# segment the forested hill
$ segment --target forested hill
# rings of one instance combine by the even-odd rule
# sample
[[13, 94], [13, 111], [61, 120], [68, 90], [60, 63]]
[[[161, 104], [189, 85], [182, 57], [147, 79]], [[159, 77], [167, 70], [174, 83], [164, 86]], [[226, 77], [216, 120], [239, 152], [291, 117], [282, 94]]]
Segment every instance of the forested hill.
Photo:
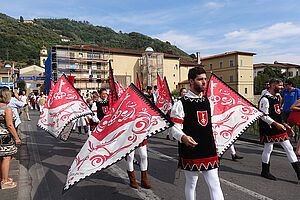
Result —
[[34, 24], [28, 23], [24, 23], [22, 19], [16, 19], [0, 13], [0, 58], [2, 61], [7, 59], [21, 62], [25, 62], [29, 64], [38, 63], [39, 57], [39, 50], [44, 45], [49, 48], [54, 45], [82, 45], [80, 44], [117, 48], [141, 50], [145, 50], [149, 45], [156, 51], [176, 55], [185, 58], [190, 58], [188, 54], [168, 42], [161, 41], [136, 32], [127, 33], [117, 32], [107, 27], [95, 26], [86, 21], [78, 21], [67, 19], [33, 19]]

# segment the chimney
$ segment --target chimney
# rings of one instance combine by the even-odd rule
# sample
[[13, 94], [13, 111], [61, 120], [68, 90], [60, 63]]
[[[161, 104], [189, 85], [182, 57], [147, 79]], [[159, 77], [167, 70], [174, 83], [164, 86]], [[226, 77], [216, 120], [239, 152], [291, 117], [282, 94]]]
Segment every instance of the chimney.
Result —
[[201, 52], [196, 52], [197, 60], [197, 64], [201, 64], [200, 53]]

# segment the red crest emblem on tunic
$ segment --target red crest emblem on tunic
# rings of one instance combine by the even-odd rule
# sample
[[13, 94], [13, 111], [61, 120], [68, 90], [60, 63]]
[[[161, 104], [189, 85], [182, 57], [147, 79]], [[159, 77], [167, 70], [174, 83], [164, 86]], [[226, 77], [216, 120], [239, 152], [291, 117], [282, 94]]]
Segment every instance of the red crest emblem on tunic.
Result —
[[280, 114], [281, 112], [280, 108], [278, 104], [276, 104], [274, 105], [275, 111], [276, 113]]
[[199, 125], [206, 126], [208, 122], [208, 116], [207, 111], [197, 111], [198, 122], [201, 124]]
[[108, 106], [104, 106], [103, 105], [102, 110], [105, 115], [107, 113], [109, 109], [108, 110]]

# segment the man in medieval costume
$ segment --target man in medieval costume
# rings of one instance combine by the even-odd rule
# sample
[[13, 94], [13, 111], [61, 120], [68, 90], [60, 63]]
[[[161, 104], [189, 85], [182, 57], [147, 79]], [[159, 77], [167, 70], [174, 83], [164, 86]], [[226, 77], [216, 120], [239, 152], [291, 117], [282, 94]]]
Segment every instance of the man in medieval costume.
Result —
[[186, 179], [185, 190], [185, 195], [187, 200], [196, 200], [196, 188], [199, 172], [202, 172], [209, 189], [211, 199], [218, 200], [224, 199], [218, 175], [218, 171], [219, 163], [212, 129], [211, 118], [211, 110], [209, 100], [202, 94], [207, 83], [206, 74], [205, 70], [200, 65], [189, 70], [188, 79], [191, 88], [186, 95], [174, 104], [171, 113], [171, 119], [175, 124], [171, 129], [174, 138], [179, 141], [179, 167], [184, 170]]
[[259, 102], [259, 107], [261, 111], [265, 113], [265, 116], [261, 117], [259, 125], [259, 129], [261, 141], [264, 142], [264, 149], [262, 155], [262, 169], [261, 176], [268, 179], [275, 180], [277, 178], [270, 173], [270, 158], [273, 148], [274, 142], [279, 142], [284, 149], [287, 155], [288, 159], [292, 165], [296, 173], [299, 181], [300, 179], [300, 164], [293, 150], [293, 148], [288, 138], [287, 131], [292, 131], [290, 126], [282, 121], [281, 115], [280, 104], [279, 96], [277, 94], [282, 90], [283, 86], [283, 81], [274, 78], [269, 81], [270, 87], [266, 93], [261, 98]]

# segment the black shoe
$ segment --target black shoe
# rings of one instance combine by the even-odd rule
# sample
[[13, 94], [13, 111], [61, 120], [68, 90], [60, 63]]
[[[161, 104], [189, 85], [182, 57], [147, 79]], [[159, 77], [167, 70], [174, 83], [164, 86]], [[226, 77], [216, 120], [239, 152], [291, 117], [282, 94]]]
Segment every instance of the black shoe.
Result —
[[170, 138], [168, 134], [166, 137], [167, 140], [170, 140]]
[[238, 156], [237, 153], [235, 155], [231, 155], [232, 157], [233, 162], [234, 161], [238, 159], [243, 159], [243, 157], [242, 156]]
[[269, 164], [263, 163], [262, 164], [262, 169], [261, 176], [268, 179], [276, 181], [278, 179], [270, 173], [270, 162]]

